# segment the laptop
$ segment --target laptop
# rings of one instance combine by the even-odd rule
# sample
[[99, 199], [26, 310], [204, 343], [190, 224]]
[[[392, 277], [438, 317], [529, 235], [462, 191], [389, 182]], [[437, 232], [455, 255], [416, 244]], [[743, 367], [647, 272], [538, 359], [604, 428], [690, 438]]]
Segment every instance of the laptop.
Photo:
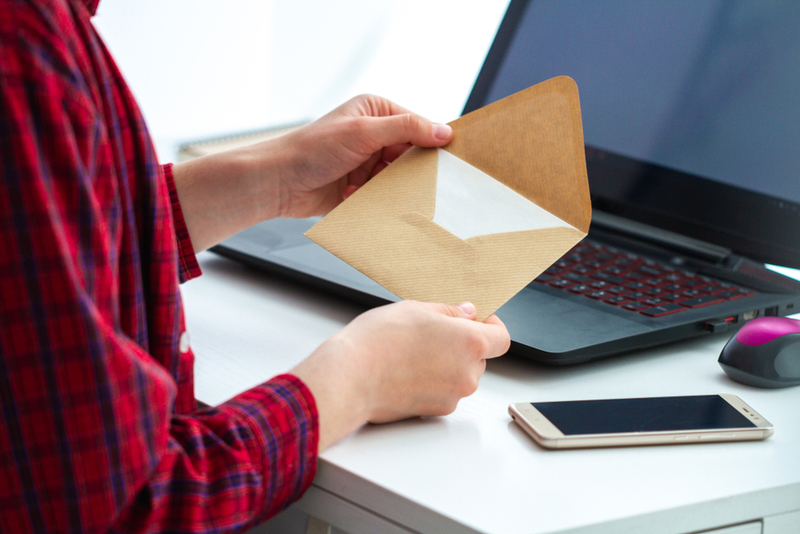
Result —
[[[496, 312], [511, 332], [513, 353], [549, 364], [573, 364], [679, 340], [728, 331], [756, 317], [800, 313], [800, 283], [766, 268], [764, 263], [800, 268], [800, 90], [800, 3], [776, 1], [715, 1], [582, 0], [536, 1], [512, 0], [463, 111], [467, 113], [551, 77], [565, 74], [575, 79], [580, 91], [593, 215], [589, 236]], [[215, 252], [373, 307], [399, 298], [301, 235], [319, 219], [282, 220], [260, 223], [213, 248]]]

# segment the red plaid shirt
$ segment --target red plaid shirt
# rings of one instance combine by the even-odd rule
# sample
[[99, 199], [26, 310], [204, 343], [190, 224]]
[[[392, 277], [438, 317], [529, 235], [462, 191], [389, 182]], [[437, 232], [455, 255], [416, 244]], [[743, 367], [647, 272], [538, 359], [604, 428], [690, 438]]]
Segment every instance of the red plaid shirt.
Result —
[[192, 352], [179, 341], [185, 328], [178, 280], [200, 275], [168, 166], [161, 168], [135, 101], [89, 20], [97, 4], [88, 0], [0, 0], [0, 532], [215, 531], [244, 528], [276, 513], [302, 494], [315, 475], [318, 434], [316, 406], [308, 389], [296, 378], [285, 374], [213, 408], [198, 411], [193, 395]]

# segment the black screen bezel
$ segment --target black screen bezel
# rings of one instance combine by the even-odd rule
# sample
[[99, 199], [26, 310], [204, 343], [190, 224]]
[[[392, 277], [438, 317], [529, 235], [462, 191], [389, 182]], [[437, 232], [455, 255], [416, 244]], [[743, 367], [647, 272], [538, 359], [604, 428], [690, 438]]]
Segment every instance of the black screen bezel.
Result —
[[[593, 209], [616, 215], [714, 244], [729, 249], [735, 253], [761, 262], [800, 268], [800, 205], [787, 200], [758, 193], [694, 175], [632, 159], [587, 146], [587, 165]], [[511, 0], [463, 111], [466, 114], [490, 103], [486, 99], [516, 32], [522, 16], [533, 0]]]

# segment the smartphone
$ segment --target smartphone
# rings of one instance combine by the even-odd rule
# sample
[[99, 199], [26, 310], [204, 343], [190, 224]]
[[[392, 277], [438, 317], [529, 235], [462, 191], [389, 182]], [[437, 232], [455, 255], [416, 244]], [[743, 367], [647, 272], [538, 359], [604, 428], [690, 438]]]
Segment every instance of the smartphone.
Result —
[[770, 423], [735, 395], [715, 395], [639, 398], [554, 402], [514, 403], [509, 406], [509, 413], [516, 423], [545, 448], [555, 449], [691, 443], [756, 440], [765, 439], [774, 433]]

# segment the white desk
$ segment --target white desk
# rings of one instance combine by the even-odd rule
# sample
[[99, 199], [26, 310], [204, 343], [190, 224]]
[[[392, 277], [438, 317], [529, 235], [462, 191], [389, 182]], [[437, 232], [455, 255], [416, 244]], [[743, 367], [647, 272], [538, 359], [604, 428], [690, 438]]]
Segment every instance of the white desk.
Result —
[[[511, 356], [490, 362], [477, 392], [461, 402], [455, 413], [448, 417], [411, 420], [389, 425], [365, 426], [322, 453], [314, 485], [294, 507], [353, 534], [381, 532], [548, 533], [685, 533], [738, 525], [718, 532], [779, 534], [800, 532], [800, 387], [767, 391], [736, 384], [724, 375], [715, 359], [727, 339], [723, 334], [574, 367], [550, 368]], [[362, 310], [356, 305], [249, 269], [209, 253], [199, 255], [204, 276], [182, 287], [196, 359], [196, 396], [212, 405], [291, 367]], [[547, 451], [539, 447], [510, 420], [506, 410], [510, 402], [715, 393], [736, 393], [774, 424], [775, 435], [763, 442], [561, 451]]]

